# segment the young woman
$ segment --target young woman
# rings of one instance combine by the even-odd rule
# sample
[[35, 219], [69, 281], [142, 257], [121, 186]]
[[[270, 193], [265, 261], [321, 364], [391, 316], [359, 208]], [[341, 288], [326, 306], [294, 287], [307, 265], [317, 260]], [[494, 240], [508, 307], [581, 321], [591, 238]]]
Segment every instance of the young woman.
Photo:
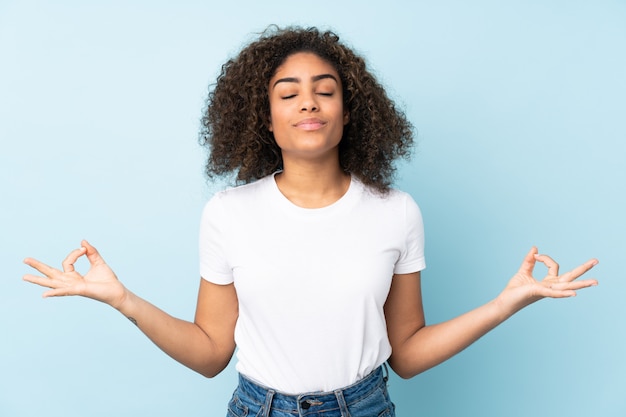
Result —
[[[26, 275], [24, 280], [50, 288], [44, 296], [82, 295], [107, 303], [133, 321], [149, 338], [171, 357], [208, 378], [219, 374], [229, 362], [236, 348], [240, 382], [227, 409], [230, 416], [394, 416], [394, 407], [387, 394], [384, 371], [386, 361], [402, 378], [409, 378], [448, 359], [524, 307], [544, 297], [570, 297], [577, 290], [598, 284], [595, 280], [577, 280], [597, 263], [595, 258], [562, 275], [555, 261], [531, 248], [517, 274], [492, 302], [441, 324], [425, 325], [420, 288], [420, 271], [425, 267], [423, 226], [419, 208], [408, 194], [390, 188], [396, 158], [408, 156], [412, 143], [411, 126], [367, 69], [363, 60], [330, 33], [311, 29], [268, 30], [225, 65], [211, 92], [203, 120], [203, 142], [211, 149], [206, 170], [211, 177], [235, 172], [242, 185], [217, 193], [206, 205], [201, 222], [200, 239], [201, 280], [194, 323], [174, 318], [126, 289], [93, 246], [85, 241], [67, 256], [60, 271], [29, 257], [25, 262], [44, 276]], [[73, 269], [75, 261], [85, 255], [92, 266], [84, 276]], [[537, 261], [548, 266], [548, 275], [540, 282], [531, 275]]]

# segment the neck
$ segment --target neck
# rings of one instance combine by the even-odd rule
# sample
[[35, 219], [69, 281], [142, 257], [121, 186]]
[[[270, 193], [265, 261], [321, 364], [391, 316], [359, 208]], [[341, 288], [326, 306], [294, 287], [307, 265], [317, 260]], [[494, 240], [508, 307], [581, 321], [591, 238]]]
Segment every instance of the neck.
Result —
[[284, 161], [284, 167], [282, 172], [275, 177], [278, 187], [285, 197], [298, 206], [306, 208], [320, 208], [332, 204], [341, 198], [348, 190], [350, 183], [350, 175], [344, 172], [339, 165], [337, 161], [332, 164], [325, 164], [305, 163], [290, 161]]

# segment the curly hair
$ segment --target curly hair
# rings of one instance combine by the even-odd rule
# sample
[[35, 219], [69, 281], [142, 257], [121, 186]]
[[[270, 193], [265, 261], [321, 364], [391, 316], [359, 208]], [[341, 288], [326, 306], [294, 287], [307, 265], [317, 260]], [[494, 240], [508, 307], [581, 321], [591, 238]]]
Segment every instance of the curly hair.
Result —
[[345, 127], [339, 146], [339, 163], [343, 170], [356, 176], [365, 184], [383, 193], [389, 190], [395, 171], [394, 161], [399, 158], [409, 159], [413, 142], [412, 125], [387, 95], [384, 89], [367, 69], [364, 59], [340, 42], [337, 35], [329, 31], [322, 32], [315, 28], [290, 27], [283, 29], [273, 26], [263, 32], [258, 39], [244, 48], [237, 57], [227, 61], [223, 66], [215, 84], [211, 86], [202, 118], [200, 142], [210, 149], [205, 171], [209, 177], [235, 173], [238, 183], [250, 183], [283, 168], [281, 151], [269, 129], [270, 107], [268, 94], [269, 82], [279, 67], [290, 56], [299, 52], [312, 52], [332, 65], [340, 76], [343, 91], [344, 109], [350, 113], [350, 121]]

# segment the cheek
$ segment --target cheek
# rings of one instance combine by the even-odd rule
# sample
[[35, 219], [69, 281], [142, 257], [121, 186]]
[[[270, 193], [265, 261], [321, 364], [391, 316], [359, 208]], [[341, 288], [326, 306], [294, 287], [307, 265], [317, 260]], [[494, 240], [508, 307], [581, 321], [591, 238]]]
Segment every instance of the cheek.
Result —
[[284, 114], [286, 112], [279, 106], [274, 106], [270, 108], [268, 120], [268, 126], [270, 131], [274, 132], [279, 129], [288, 122], [288, 115]]
[[269, 108], [267, 112], [267, 127], [270, 132], [274, 132], [275, 126], [281, 118], [277, 114], [277, 109], [278, 105], [275, 99], [269, 96], [268, 104]]
[[271, 110], [274, 108], [270, 107], [270, 110], [267, 117], [267, 125], [270, 132], [274, 132], [274, 122], [279, 120], [274, 113], [275, 112]]

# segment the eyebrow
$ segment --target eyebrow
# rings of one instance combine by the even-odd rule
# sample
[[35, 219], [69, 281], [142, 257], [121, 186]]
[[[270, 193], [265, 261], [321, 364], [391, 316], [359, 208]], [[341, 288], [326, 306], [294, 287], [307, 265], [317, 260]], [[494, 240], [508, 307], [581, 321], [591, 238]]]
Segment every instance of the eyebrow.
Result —
[[[316, 82], [323, 79], [333, 79], [338, 85], [339, 83], [337, 79], [334, 75], [333, 75], [329, 73], [327, 74], [322, 74], [311, 77], [312, 82]], [[276, 80], [272, 87], [273, 88], [278, 84], [282, 82], [300, 83], [301, 79], [294, 77], [287, 77]]]

